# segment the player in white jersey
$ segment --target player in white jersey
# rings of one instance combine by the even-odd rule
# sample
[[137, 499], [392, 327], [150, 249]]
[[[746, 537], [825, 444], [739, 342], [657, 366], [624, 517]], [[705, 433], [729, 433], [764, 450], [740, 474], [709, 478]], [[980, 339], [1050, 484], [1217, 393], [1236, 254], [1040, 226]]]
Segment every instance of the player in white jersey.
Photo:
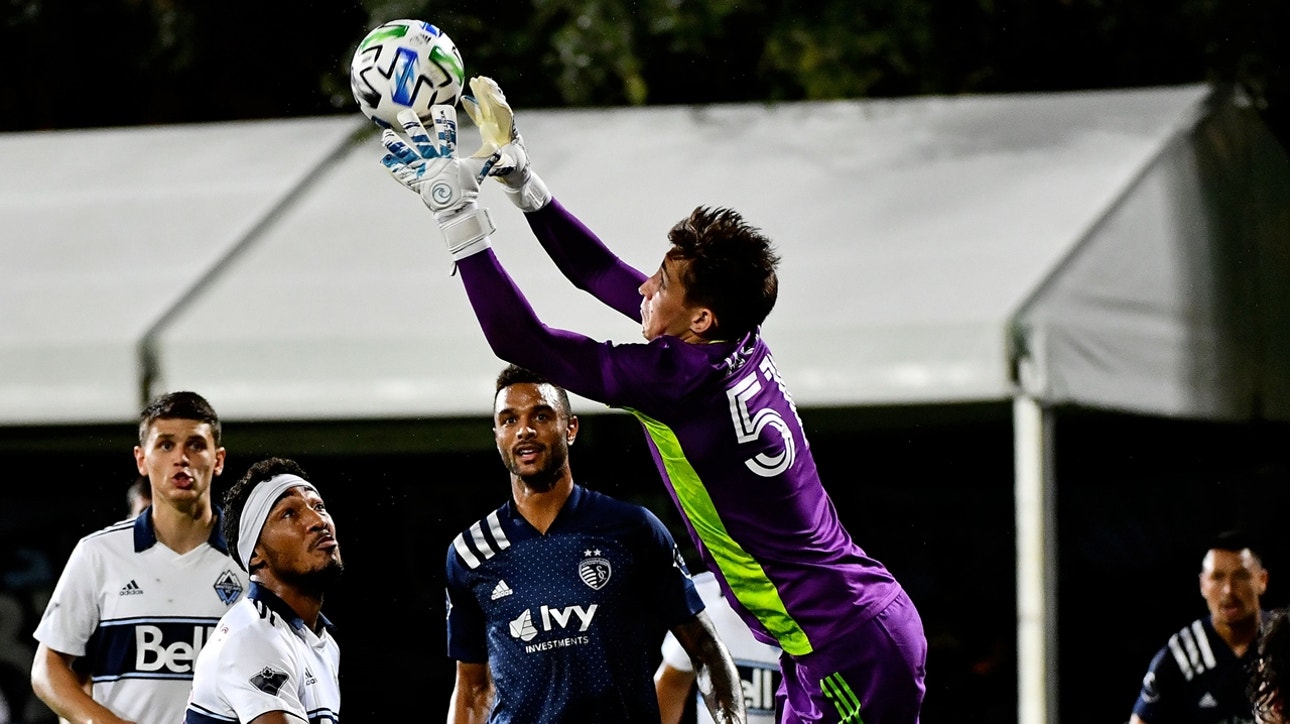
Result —
[[140, 515], [84, 537], [73, 550], [34, 636], [39, 642], [31, 673], [33, 691], [63, 719], [74, 722], [172, 724], [182, 717], [192, 678], [193, 662], [215, 624], [243, 594], [247, 580], [230, 558], [218, 524], [220, 512], [211, 502], [211, 480], [222, 472], [225, 456], [219, 419], [207, 401], [193, 392], [175, 392], [159, 397], [141, 413], [139, 445], [134, 450], [139, 473], [149, 477], [153, 504]]
[[217, 629], [197, 660], [185, 724], [315, 724], [340, 722], [339, 648], [331, 632], [331, 624], [321, 612], [323, 596], [344, 570], [333, 520], [317, 490], [294, 461], [272, 457], [253, 465], [225, 497], [227, 516], [223, 529], [237, 563], [252, 575], [249, 594], [220, 620]]
[[[775, 724], [775, 692], [779, 683], [779, 666], [780, 648], [756, 640], [746, 625], [725, 600], [712, 572], [702, 572], [691, 579], [706, 606], [706, 611], [722, 641], [729, 650], [738, 670], [743, 690], [748, 724]], [[687, 698], [693, 694], [696, 698], [695, 712], [697, 724], [712, 724], [712, 719], [695, 687], [696, 675], [689, 655], [672, 633], [667, 632], [662, 647], [662, 659], [654, 678], [663, 724], [676, 724], [681, 721]]]

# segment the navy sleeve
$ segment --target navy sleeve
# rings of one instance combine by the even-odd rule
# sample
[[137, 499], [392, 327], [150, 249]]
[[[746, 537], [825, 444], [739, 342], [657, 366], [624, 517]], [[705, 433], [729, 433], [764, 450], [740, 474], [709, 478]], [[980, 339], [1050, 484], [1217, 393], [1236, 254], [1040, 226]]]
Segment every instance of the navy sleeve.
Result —
[[470, 663], [483, 663], [488, 661], [486, 622], [483, 612], [466, 582], [467, 571], [454, 547], [449, 544], [446, 563], [447, 655], [454, 660]]
[[1172, 721], [1181, 721], [1178, 682], [1183, 678], [1181, 673], [1169, 652], [1168, 647], [1163, 647], [1152, 660], [1144, 677], [1142, 687], [1133, 708], [1133, 713], [1149, 724], [1162, 724]]
[[691, 619], [706, 607], [694, 585], [687, 567], [670, 533], [658, 518], [650, 511], [642, 508], [643, 520], [641, 533], [644, 537], [643, 543], [637, 549], [642, 557], [646, 573], [645, 579], [654, 583], [645, 593], [651, 600], [650, 610], [659, 611], [659, 621], [668, 629]]

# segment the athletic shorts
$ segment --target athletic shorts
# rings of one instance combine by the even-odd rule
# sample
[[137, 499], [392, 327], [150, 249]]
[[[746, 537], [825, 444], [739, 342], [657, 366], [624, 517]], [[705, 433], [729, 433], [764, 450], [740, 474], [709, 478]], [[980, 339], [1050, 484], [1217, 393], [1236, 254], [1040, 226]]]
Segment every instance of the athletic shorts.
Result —
[[830, 642], [825, 650], [797, 657], [782, 655], [783, 680], [776, 695], [777, 722], [788, 724], [917, 724], [924, 695], [927, 644], [921, 620], [909, 597], [902, 591], [887, 607], [849, 636]]

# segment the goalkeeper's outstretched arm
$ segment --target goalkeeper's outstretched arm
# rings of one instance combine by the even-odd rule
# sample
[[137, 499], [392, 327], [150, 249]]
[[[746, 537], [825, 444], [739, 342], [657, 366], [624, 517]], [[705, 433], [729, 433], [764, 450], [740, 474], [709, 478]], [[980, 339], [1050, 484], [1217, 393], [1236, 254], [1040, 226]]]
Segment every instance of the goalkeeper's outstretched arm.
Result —
[[578, 288], [588, 292], [607, 305], [640, 323], [638, 288], [648, 276], [626, 264], [614, 254], [589, 230], [555, 201], [545, 184], [533, 169], [531, 159], [515, 123], [514, 114], [499, 86], [492, 79], [480, 76], [470, 80], [472, 95], [462, 97], [462, 105], [481, 132], [482, 146], [471, 158], [493, 160], [485, 174], [500, 183], [511, 201], [523, 211], [538, 240], [563, 274]]

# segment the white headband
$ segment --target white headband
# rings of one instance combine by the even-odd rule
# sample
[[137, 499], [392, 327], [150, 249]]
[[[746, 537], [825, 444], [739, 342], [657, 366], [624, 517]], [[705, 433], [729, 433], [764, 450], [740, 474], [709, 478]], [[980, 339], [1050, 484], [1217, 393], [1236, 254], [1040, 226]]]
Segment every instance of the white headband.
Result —
[[256, 485], [245, 503], [240, 516], [238, 531], [238, 557], [244, 568], [250, 572], [250, 560], [262, 529], [272, 508], [281, 494], [292, 487], [305, 487], [317, 493], [317, 489], [311, 483], [293, 474], [280, 474]]

